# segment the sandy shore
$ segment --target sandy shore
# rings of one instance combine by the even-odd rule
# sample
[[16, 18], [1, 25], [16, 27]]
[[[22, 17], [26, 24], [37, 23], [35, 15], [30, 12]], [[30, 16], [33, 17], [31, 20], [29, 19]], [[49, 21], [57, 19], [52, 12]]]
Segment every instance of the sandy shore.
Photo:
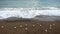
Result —
[[58, 22], [52, 22], [40, 21], [7, 21], [9, 22], [5, 21], [7, 22], [0, 22], [0, 34], [60, 34], [60, 23]]

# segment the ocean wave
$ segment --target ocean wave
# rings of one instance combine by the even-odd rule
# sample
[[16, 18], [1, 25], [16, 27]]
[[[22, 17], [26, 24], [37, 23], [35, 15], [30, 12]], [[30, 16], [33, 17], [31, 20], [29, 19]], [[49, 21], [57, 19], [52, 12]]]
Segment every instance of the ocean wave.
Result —
[[0, 8], [0, 10], [60, 10], [60, 8], [58, 7], [34, 7], [30, 8]]
[[60, 16], [60, 9], [55, 7], [43, 7], [41, 8], [0, 8], [0, 19], [8, 18], [9, 17], [14, 17], [12, 16], [17, 17], [18, 17], [21, 18], [19, 17], [26, 18], [33, 18], [38, 15], [45, 15], [56, 16]]

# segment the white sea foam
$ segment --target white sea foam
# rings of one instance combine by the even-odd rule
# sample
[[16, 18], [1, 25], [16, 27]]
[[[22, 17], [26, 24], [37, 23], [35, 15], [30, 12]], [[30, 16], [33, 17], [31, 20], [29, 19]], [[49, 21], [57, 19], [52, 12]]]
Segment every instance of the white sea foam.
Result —
[[60, 16], [60, 9], [55, 7], [42, 7], [40, 8], [0, 8], [0, 19], [2, 19], [14, 16], [14, 17], [18, 17], [27, 18], [33, 18], [38, 15], [45, 15], [56, 16]]

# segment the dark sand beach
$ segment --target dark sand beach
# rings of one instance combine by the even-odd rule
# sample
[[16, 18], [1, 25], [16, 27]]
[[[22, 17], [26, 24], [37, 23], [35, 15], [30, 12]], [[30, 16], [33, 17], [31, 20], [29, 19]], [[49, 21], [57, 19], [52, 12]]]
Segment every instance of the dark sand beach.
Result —
[[55, 22], [49, 21], [37, 21], [31, 20], [27, 20], [23, 21], [25, 20], [21, 20], [19, 21], [4, 21], [0, 22], [0, 34], [60, 34], [60, 22], [57, 22], [53, 21]]

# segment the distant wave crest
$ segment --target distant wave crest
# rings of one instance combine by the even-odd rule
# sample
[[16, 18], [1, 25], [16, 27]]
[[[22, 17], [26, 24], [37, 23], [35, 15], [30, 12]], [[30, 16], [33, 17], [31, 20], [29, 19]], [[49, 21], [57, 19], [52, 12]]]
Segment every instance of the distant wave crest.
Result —
[[56, 7], [36, 7], [38, 8], [32, 7], [34, 8], [0, 8], [0, 10], [60, 10], [60, 8]]

